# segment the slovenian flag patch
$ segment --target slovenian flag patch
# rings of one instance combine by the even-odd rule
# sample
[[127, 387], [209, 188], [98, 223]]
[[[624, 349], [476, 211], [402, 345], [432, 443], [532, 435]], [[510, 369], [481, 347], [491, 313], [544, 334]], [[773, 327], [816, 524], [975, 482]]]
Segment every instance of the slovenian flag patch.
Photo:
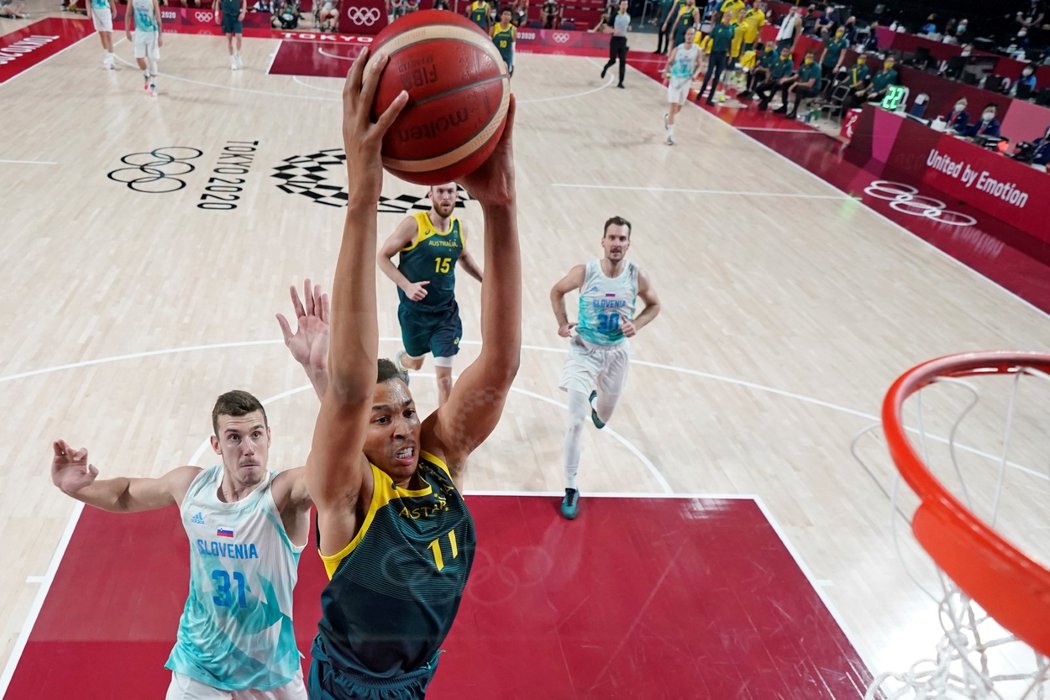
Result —
[[230, 529], [224, 528], [218, 528], [216, 534], [218, 537], [222, 537], [233, 538], [234, 536], [234, 531]]

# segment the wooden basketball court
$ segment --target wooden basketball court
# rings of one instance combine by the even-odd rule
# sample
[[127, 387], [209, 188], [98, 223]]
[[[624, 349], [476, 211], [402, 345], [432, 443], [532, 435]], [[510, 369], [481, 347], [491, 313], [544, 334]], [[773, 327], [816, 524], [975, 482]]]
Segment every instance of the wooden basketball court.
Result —
[[[633, 363], [625, 396], [607, 430], [585, 430], [580, 482], [582, 529], [598, 494], [753, 498], [869, 670], [899, 669], [930, 653], [940, 633], [935, 608], [901, 568], [889, 527], [892, 468], [886, 459], [870, 474], [850, 454], [850, 439], [875, 419], [886, 387], [905, 369], [929, 357], [965, 350], [1050, 347], [1048, 316], [709, 113], [689, 105], [681, 114], [674, 148], [663, 145], [664, 88], [631, 67], [624, 91], [599, 78], [601, 58], [519, 53], [512, 85], [518, 100], [515, 150], [525, 279], [523, 362], [502, 423], [469, 464], [469, 491], [545, 497], [552, 522], [561, 490], [564, 395], [556, 388], [564, 351], [548, 301], [549, 288], [569, 267], [599, 254], [603, 221], [616, 213], [634, 223], [630, 257], [647, 271], [662, 301], [662, 315], [632, 342]], [[76, 526], [77, 504], [50, 485], [50, 442], [58, 437], [87, 448], [103, 475], [157, 475], [182, 464], [210, 465], [210, 410], [216, 394], [236, 387], [265, 400], [273, 433], [272, 468], [303, 464], [318, 402], [281, 342], [274, 314], [289, 311], [288, 287], [309, 277], [330, 287], [343, 215], [339, 79], [316, 76], [350, 67], [348, 55], [319, 44], [295, 47], [317, 70], [291, 75], [267, 74], [281, 41], [246, 37], [241, 71], [230, 72], [222, 37], [166, 33], [155, 99], [145, 96], [126, 41], [117, 43], [119, 71], [104, 71], [97, 39], [90, 35], [0, 84], [0, 233], [6, 302], [1, 312], [0, 533], [6, 564], [0, 571], [0, 655], [7, 664], [0, 691], [6, 688]], [[425, 208], [424, 189], [387, 178], [378, 225], [383, 236], [413, 207]], [[458, 285], [465, 340], [455, 368], [464, 368], [478, 350], [479, 287], [465, 276]], [[395, 287], [380, 277], [382, 354], [399, 348]], [[424, 372], [412, 381], [422, 411], [435, 407], [434, 380]], [[698, 634], [734, 639], [731, 618], [694, 622]], [[468, 200], [460, 211], [480, 248], [480, 211]], [[187, 582], [164, 579], [153, 585], [180, 600]], [[148, 538], [120, 554], [132, 561], [152, 546]], [[56, 21], [29, 34], [76, 32]], [[26, 27], [28, 22], [0, 20], [0, 34]], [[96, 590], [108, 573], [100, 569], [84, 591]], [[734, 584], [745, 597], [752, 582], [746, 576]], [[1024, 487], [1046, 495], [1045, 479]], [[810, 697], [801, 685], [783, 697]], [[455, 674], [468, 674], [472, 665], [457, 661]]]

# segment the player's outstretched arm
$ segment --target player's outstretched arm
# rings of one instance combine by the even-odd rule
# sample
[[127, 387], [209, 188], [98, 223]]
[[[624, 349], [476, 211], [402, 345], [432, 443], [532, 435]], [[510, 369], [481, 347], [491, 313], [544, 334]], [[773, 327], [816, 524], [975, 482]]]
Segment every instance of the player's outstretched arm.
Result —
[[294, 285], [289, 288], [296, 321], [296, 329], [293, 334], [289, 320], [281, 313], [275, 314], [282, 333], [284, 342], [293, 357], [304, 369], [318, 397], [322, 399], [328, 384], [329, 322], [330, 312], [328, 295], [324, 293], [319, 285], [312, 284], [310, 280], [306, 279], [303, 286], [303, 298], [300, 299], [298, 291]]
[[550, 295], [551, 304], [558, 326], [558, 334], [563, 337], [570, 337], [572, 329], [578, 324], [569, 321], [564, 297], [573, 290], [577, 290], [582, 286], [585, 275], [585, 265], [576, 265], [560, 280], [553, 286]]
[[499, 421], [506, 399], [520, 363], [521, 329], [521, 264], [517, 225], [515, 179], [512, 143], [515, 112], [514, 98], [512, 96], [506, 127], [494, 154], [479, 169], [459, 182], [482, 206], [484, 225], [484, 279], [481, 290], [481, 323], [482, 347], [478, 358], [466, 368], [453, 387], [448, 400], [423, 423], [423, 446], [432, 446], [442, 453], [458, 486], [461, 482], [461, 470], [468, 455], [488, 437]]
[[97, 479], [99, 470], [88, 461], [87, 448], [74, 449], [62, 439], [53, 442], [53, 459], [51, 465], [51, 476], [53, 484], [68, 495], [89, 505], [112, 512], [137, 512], [160, 509], [173, 504], [180, 504], [190, 484], [200, 471], [199, 467], [188, 466], [176, 468], [159, 478], [131, 478], [123, 477], [101, 480]]
[[371, 62], [366, 49], [349, 71], [343, 93], [343, 136], [347, 162], [349, 189], [348, 205], [332, 291], [332, 313], [330, 327], [329, 382], [322, 399], [306, 470], [307, 488], [317, 508], [322, 553], [336, 553], [351, 539], [356, 529], [356, 501], [366, 474], [371, 474], [362, 452], [377, 376], [378, 334], [376, 299], [376, 216], [383, 178], [380, 150], [383, 136], [408, 99], [403, 91], [374, 124], [369, 116], [379, 76], [388, 59], [380, 53]]

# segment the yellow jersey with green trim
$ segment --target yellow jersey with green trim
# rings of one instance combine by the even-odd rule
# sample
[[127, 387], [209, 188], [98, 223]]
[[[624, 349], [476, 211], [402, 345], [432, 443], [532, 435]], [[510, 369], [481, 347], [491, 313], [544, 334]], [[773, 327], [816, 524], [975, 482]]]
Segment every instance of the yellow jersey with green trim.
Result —
[[414, 215], [417, 229], [416, 235], [410, 243], [399, 251], [398, 269], [412, 283], [426, 281], [430, 283], [425, 287], [427, 294], [421, 301], [411, 302], [402, 290], [398, 288], [399, 301], [403, 305], [410, 304], [412, 311], [435, 312], [445, 312], [455, 303], [455, 267], [465, 246], [465, 240], [459, 220], [455, 216], [450, 217], [448, 230], [440, 231], [435, 228], [427, 212], [419, 212]]
[[379, 468], [370, 464], [374, 482], [373, 495], [361, 527], [349, 545], [333, 556], [320, 555], [330, 579], [321, 596], [322, 617], [318, 627], [330, 664], [378, 678], [393, 678], [424, 666], [433, 658], [453, 623], [472, 565], [476, 543], [474, 524], [462, 496], [455, 487], [447, 466], [435, 456], [421, 451], [417, 474], [425, 486], [417, 491], [400, 488]]

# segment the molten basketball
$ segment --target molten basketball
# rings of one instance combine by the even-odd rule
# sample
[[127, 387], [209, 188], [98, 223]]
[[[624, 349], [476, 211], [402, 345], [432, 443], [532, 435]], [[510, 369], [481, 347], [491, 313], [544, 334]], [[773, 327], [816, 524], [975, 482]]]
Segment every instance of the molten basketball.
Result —
[[371, 115], [375, 120], [404, 89], [410, 94], [408, 102], [385, 136], [382, 148], [383, 164], [390, 173], [410, 182], [429, 185], [452, 181], [475, 170], [492, 154], [503, 131], [509, 106], [510, 92], [507, 68], [491, 39], [470, 20], [448, 11], [426, 10], [410, 14], [387, 26], [376, 36], [371, 51], [371, 59], [383, 54], [391, 57], [380, 77]]

